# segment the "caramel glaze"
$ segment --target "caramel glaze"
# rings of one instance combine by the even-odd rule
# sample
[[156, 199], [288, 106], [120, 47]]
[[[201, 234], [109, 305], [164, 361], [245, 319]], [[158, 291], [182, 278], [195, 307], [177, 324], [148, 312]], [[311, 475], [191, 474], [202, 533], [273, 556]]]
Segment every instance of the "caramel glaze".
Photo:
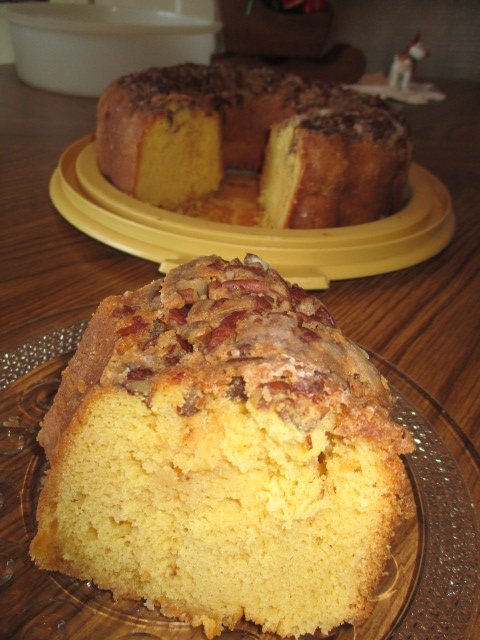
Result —
[[[180, 415], [192, 415], [201, 409], [207, 395], [225, 396], [235, 401], [248, 401], [260, 409], [272, 409], [307, 435], [327, 413], [332, 412], [338, 417], [332, 436], [373, 438], [382, 446], [396, 454], [412, 451], [412, 439], [391, 420], [392, 401], [387, 383], [370, 362], [366, 353], [342, 334], [328, 311], [317, 297], [288, 282], [256, 256], [247, 255], [243, 263], [238, 259], [228, 262], [216, 256], [202, 257], [173, 270], [162, 280], [157, 280], [137, 291], [106, 299], [95, 314], [87, 331], [87, 336], [69, 365], [56, 398], [54, 411], [47, 415], [39, 439], [49, 457], [53, 455], [62, 433], [84, 395], [94, 386], [118, 386], [139, 397], [149, 405], [157, 389], [180, 382], [187, 391], [177, 410]], [[81, 388], [75, 389], [72, 398], [71, 379], [82, 379]], [[99, 351], [106, 334], [114, 337]], [[102, 360], [96, 367], [95, 358]]]

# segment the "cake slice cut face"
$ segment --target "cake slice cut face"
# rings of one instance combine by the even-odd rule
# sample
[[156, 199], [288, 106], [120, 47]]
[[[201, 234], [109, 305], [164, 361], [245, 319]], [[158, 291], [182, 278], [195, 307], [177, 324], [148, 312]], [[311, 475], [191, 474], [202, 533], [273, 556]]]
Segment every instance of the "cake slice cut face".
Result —
[[165, 615], [203, 626], [209, 638], [245, 618], [282, 637], [329, 631], [344, 622], [359, 623], [370, 614], [373, 596], [387, 558], [393, 534], [402, 519], [411, 515], [408, 484], [401, 456], [413, 449], [410, 436], [392, 421], [389, 388], [362, 350], [344, 337], [319, 299], [288, 283], [254, 256], [230, 262], [211, 256], [194, 260], [138, 291], [106, 299], [91, 320], [77, 352], [68, 367], [53, 405], [38, 436], [51, 465], [37, 506], [38, 529], [30, 551], [39, 568], [64, 572], [112, 591], [115, 598], [141, 599], [159, 606]]
[[178, 210], [182, 205], [205, 197], [218, 189], [223, 175], [223, 166], [220, 150], [220, 127], [218, 114], [208, 110], [193, 107], [181, 99], [172, 99], [165, 107], [161, 117], [157, 117], [148, 127], [148, 135], [144, 136], [140, 144], [138, 173], [134, 194], [140, 200], [172, 210]]

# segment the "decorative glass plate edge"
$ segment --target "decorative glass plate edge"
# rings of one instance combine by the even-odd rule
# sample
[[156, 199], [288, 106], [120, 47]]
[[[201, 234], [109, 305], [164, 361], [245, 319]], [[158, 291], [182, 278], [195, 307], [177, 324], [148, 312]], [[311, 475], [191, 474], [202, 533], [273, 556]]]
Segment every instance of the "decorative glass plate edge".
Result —
[[[409, 455], [407, 468], [414, 477], [422, 506], [424, 537], [424, 554], [421, 574], [408, 608], [391, 636], [392, 640], [422, 640], [473, 639], [480, 610], [480, 573], [479, 569], [480, 525], [478, 513], [469, 488], [455, 458], [437, 431], [411, 401], [393, 386], [397, 410], [394, 420], [412, 433], [417, 448], [415, 452]], [[445, 422], [462, 444], [464, 448], [478, 483], [480, 479], [480, 456], [473, 444], [462, 430], [443, 408], [422, 388], [405, 373], [377, 354], [370, 351], [370, 355], [380, 369], [384, 369], [407, 384], [432, 411]], [[465, 609], [470, 604], [469, 619], [464, 619]]]
[[[397, 408], [395, 420], [411, 432], [417, 446], [416, 451], [408, 456], [408, 470], [415, 479], [422, 507], [424, 539], [425, 549], [419, 578], [409, 601], [388, 637], [392, 640], [454, 640], [471, 637], [478, 616], [480, 597], [480, 577], [478, 556], [480, 535], [476, 510], [468, 488], [455, 459], [434, 429], [400, 392], [393, 389]], [[75, 350], [88, 323], [84, 321], [47, 332], [8, 351], [0, 354], [0, 392], [39, 366], [57, 357], [71, 353]], [[474, 446], [454, 421], [429, 395], [402, 372], [374, 352], [372, 358], [399, 375], [419, 392], [448, 423], [467, 448], [476, 473], [480, 475], [480, 457]], [[433, 443], [435, 455], [429, 454]]]
[[66, 354], [75, 350], [89, 321], [85, 320], [81, 322], [47, 332], [40, 336], [30, 340], [6, 352], [0, 354], [0, 393], [11, 384], [37, 367], [55, 357]]

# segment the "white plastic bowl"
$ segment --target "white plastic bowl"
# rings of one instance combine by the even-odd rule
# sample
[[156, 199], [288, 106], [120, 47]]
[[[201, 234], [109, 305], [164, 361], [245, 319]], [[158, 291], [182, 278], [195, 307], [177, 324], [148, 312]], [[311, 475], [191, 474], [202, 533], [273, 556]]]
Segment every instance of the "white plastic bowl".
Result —
[[80, 96], [97, 97], [111, 81], [125, 74], [152, 66], [162, 67], [189, 62], [208, 64], [215, 47], [215, 34], [222, 28], [222, 24], [190, 16], [160, 11], [112, 6], [30, 3], [7, 5], [5, 14], [10, 28], [17, 72], [20, 78], [30, 85], [56, 92]]

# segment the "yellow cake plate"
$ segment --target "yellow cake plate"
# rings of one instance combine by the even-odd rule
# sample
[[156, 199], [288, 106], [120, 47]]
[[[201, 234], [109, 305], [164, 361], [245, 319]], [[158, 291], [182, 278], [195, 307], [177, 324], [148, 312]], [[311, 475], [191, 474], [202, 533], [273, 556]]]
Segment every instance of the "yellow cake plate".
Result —
[[409, 176], [410, 200], [402, 210], [380, 221], [348, 227], [310, 230], [272, 230], [211, 221], [172, 212], [141, 202], [118, 190], [104, 178], [97, 167], [93, 137], [88, 136], [76, 141], [64, 151], [50, 180], [50, 196], [58, 212], [75, 227], [98, 241], [125, 252], [158, 263], [162, 273], [199, 255], [217, 254], [226, 259], [241, 258], [248, 252], [258, 255], [290, 280], [308, 289], [328, 288], [330, 281], [375, 275], [408, 267], [434, 256], [448, 244], [454, 233], [455, 222], [449, 192], [438, 179], [418, 164], [413, 163]]

